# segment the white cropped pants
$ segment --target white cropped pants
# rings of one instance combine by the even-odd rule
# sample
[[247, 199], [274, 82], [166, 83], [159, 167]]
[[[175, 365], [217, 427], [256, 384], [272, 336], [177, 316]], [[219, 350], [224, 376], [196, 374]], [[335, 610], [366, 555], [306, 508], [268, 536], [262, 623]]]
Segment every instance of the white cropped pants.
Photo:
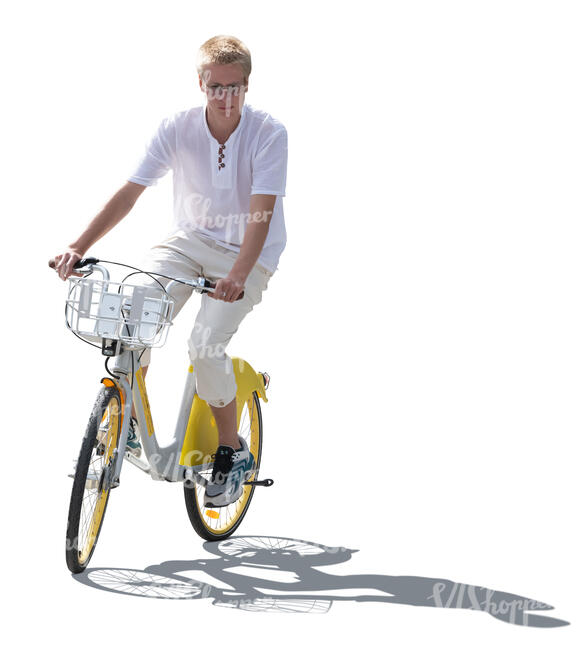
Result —
[[[201, 295], [201, 306], [188, 342], [189, 356], [193, 364], [198, 396], [213, 406], [224, 407], [236, 397], [236, 383], [231, 358], [225, 354], [225, 348], [246, 315], [261, 301], [263, 292], [267, 287], [272, 272], [257, 263], [251, 271], [245, 283], [244, 297], [231, 303], [211, 298], [205, 293]], [[200, 274], [213, 281], [226, 277], [234, 264], [238, 254], [221, 246], [214, 240], [203, 235], [179, 231], [151, 248], [141, 262], [140, 268], [145, 271], [162, 273], [172, 277], [190, 279]], [[183, 284], [174, 284], [170, 292], [176, 302], [173, 317], [178, 314], [194, 290]], [[142, 274], [137, 276], [137, 284], [160, 288], [159, 283]], [[149, 365], [152, 351], [147, 347], [141, 358], [142, 366]], [[154, 275], [166, 289], [171, 280]]]

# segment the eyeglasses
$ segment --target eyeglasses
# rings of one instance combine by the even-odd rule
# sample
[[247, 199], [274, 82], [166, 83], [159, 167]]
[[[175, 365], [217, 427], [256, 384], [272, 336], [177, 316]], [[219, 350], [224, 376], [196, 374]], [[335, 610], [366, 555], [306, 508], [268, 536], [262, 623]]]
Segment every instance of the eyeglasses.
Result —
[[238, 92], [246, 87], [246, 84], [242, 83], [236, 83], [230, 84], [226, 86], [219, 84], [215, 83], [211, 84], [205, 84], [206, 93], [218, 97], [218, 96], [222, 97], [226, 91], [230, 94], [238, 94]]

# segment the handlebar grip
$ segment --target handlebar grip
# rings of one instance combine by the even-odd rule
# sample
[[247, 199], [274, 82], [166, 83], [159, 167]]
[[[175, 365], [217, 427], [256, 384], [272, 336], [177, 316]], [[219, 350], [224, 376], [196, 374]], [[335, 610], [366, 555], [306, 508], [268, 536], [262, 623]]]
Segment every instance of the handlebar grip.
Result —
[[[77, 261], [73, 266], [74, 269], [78, 269], [90, 264], [97, 264], [100, 260], [92, 256], [87, 258], [83, 258]], [[48, 264], [50, 268], [54, 269], [55, 265], [54, 260], [49, 260]]]
[[[207, 288], [215, 289], [216, 283], [206, 279], [204, 285]], [[242, 291], [238, 297], [237, 296], [236, 300], [241, 300], [244, 296], [244, 291]]]
[[99, 259], [94, 257], [86, 257], [88, 258], [83, 258], [76, 262], [73, 267], [74, 269], [78, 269], [91, 264], [97, 264], [99, 261]]

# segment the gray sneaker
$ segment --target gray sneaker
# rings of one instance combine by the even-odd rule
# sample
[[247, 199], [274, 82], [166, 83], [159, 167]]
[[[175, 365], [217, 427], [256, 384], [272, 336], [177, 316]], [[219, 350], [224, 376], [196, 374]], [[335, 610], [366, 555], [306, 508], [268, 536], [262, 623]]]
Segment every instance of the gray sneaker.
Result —
[[133, 454], [137, 458], [141, 456], [142, 450], [138, 435], [138, 423], [136, 417], [131, 417], [130, 422], [128, 437], [126, 445], [126, 450]]
[[255, 460], [243, 438], [239, 437], [241, 448], [235, 451], [232, 446], [220, 445], [213, 456], [214, 462], [211, 479], [206, 486], [204, 502], [206, 507], [219, 507], [226, 506], [236, 501], [242, 496], [244, 488], [243, 483], [250, 478], [254, 472]]

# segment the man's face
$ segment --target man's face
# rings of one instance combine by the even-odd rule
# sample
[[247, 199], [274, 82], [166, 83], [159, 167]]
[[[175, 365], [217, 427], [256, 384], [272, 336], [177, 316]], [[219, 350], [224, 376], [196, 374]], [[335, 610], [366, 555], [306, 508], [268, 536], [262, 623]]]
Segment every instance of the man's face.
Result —
[[205, 66], [199, 80], [200, 89], [207, 94], [207, 103], [209, 110], [219, 117], [227, 118], [234, 115], [234, 110], [240, 115], [248, 86], [244, 79], [243, 71], [240, 65], [236, 63], [230, 64], [212, 64]]

